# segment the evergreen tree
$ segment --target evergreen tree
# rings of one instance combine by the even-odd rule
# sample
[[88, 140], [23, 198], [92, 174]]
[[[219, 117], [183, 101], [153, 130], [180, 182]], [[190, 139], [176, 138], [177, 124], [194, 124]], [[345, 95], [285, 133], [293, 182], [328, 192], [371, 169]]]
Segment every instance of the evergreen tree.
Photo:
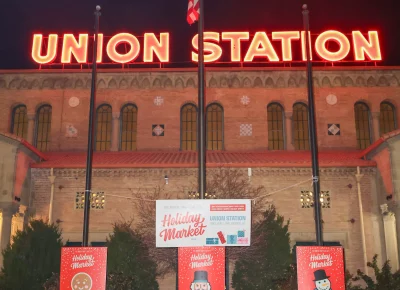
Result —
[[263, 213], [264, 218], [253, 227], [252, 236], [252, 247], [256, 247], [251, 251], [251, 255], [244, 254], [237, 260], [232, 279], [232, 286], [237, 290], [267, 290], [283, 289], [282, 285], [289, 279], [292, 259], [290, 249], [290, 239], [288, 231], [289, 222], [284, 223], [284, 218], [277, 214], [275, 207], [273, 205]]
[[125, 223], [123, 223], [114, 225], [114, 229], [107, 242], [108, 249], [107, 276], [107, 290], [121, 289], [128, 290], [158, 290], [159, 288], [156, 276], [157, 264], [150, 258], [148, 248], [143, 241], [142, 236], [136, 231], [131, 229], [130, 225]]
[[52, 276], [54, 272], [59, 272], [60, 268], [60, 260], [62, 243], [61, 238], [61, 233], [56, 225], [49, 225], [43, 221], [39, 220], [33, 220], [25, 227], [23, 231], [18, 231], [13, 238], [13, 243], [8, 245], [3, 251], [3, 266], [0, 276], [0, 289], [5, 290], [28, 289], [32, 290], [43, 289], [43, 284]]

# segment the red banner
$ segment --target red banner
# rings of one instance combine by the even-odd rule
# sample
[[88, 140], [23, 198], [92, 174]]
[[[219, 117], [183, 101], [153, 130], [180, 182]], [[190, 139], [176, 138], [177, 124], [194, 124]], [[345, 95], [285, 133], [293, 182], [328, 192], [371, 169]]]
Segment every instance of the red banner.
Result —
[[178, 249], [178, 263], [179, 285], [179, 290], [221, 290], [225, 289], [225, 247], [185, 247]]
[[296, 247], [297, 261], [298, 290], [308, 290], [312, 289], [319, 290], [345, 290], [344, 262], [343, 249], [342, 247], [303, 246]]
[[60, 290], [105, 290], [106, 284], [107, 249], [106, 247], [62, 247], [61, 256]]

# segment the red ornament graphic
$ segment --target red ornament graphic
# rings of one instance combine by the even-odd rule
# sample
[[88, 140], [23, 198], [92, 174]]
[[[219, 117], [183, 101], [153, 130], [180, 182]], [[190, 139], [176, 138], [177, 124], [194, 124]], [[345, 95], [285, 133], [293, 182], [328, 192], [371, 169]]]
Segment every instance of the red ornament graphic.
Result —
[[105, 290], [106, 282], [107, 249], [106, 247], [63, 247], [61, 255], [60, 290]]
[[301, 246], [296, 247], [297, 260], [298, 290], [341, 290], [345, 290], [344, 264], [343, 247]]
[[178, 263], [179, 285], [179, 290], [189, 290], [193, 289], [198, 290], [206, 290], [210, 289], [215, 290], [221, 290], [225, 289], [225, 247], [185, 247], [178, 249]]

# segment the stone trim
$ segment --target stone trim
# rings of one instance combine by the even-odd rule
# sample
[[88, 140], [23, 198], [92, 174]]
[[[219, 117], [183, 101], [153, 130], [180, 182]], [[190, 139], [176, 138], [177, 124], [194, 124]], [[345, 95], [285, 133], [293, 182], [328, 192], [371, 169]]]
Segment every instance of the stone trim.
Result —
[[393, 144], [399, 141], [400, 139], [400, 135], [396, 135], [396, 136], [390, 138], [386, 140], [373, 150], [366, 155], [367, 159], [371, 159], [383, 150], [383, 149], [388, 148], [390, 153], [392, 153], [393, 150], [395, 150], [395, 148], [393, 148]]
[[386, 141], [389, 145], [389, 147], [393, 147], [393, 144], [399, 141], [400, 139], [400, 133], [399, 135], [392, 137]]
[[19, 141], [15, 139], [10, 138], [1, 134], [0, 135], [0, 142], [2, 142], [10, 145], [15, 146], [15, 150], [17, 150], [18, 146], [20, 145], [20, 141]]
[[16, 155], [18, 152], [20, 150], [26, 154], [33, 160], [38, 163], [41, 159], [37, 154], [33, 152], [25, 146], [18, 140], [10, 138], [6, 136], [0, 134], [0, 142], [8, 144], [14, 146], [15, 148], [14, 154]]
[[[207, 87], [214, 88], [305, 88], [307, 83], [304, 70], [271, 70], [267, 68], [264, 70], [241, 70], [211, 71], [207, 73], [206, 81]], [[197, 88], [197, 76], [195, 72], [161, 71], [154, 71], [148, 72], [127, 70], [119, 72], [102, 72], [98, 74], [97, 89], [132, 89], [187, 88]], [[54, 89], [68, 89], [89, 90], [91, 86], [91, 74], [77, 70], [76, 73], [65, 73], [55, 72], [51, 74], [41, 73], [24, 73], [22, 70], [20, 74], [3, 74], [0, 78], [0, 89], [21, 90]], [[332, 87], [399, 87], [398, 70], [377, 70], [373, 69], [359, 70], [347, 70], [343, 67], [343, 70], [327, 70], [314, 72], [314, 86], [331, 88]]]
[[[138, 168], [126, 169], [123, 168], [119, 169], [93, 169], [93, 177], [137, 177], [160, 176], [168, 175], [175, 176], [197, 176], [198, 169], [194, 168]], [[311, 168], [252, 168], [252, 177], [259, 176], [268, 176], [272, 175], [277, 176], [277, 175], [284, 176], [308, 176], [311, 178], [312, 173]], [[320, 168], [321, 177], [330, 176], [352, 176], [357, 172], [355, 168]], [[54, 169], [54, 175], [57, 177], [85, 177], [85, 169]], [[33, 168], [31, 171], [33, 178], [40, 177], [48, 177], [50, 174], [50, 169]], [[365, 168], [360, 168], [361, 174], [372, 176], [376, 174], [376, 168], [370, 167]], [[245, 168], [233, 168], [237, 170], [242, 170], [246, 177], [248, 168]], [[212, 169], [207, 169], [208, 173], [219, 170], [217, 167]]]
[[29, 156], [27, 157], [29, 157], [36, 162], [40, 162], [41, 160], [42, 159], [33, 152], [25, 146], [21, 144], [19, 144], [18, 149], [19, 150], [20, 150], [26, 154]]

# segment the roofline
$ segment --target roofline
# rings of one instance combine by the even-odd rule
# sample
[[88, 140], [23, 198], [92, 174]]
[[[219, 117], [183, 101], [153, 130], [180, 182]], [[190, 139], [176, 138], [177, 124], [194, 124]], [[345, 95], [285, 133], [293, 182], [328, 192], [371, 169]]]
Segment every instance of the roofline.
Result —
[[370, 153], [376, 149], [382, 144], [386, 142], [388, 140], [396, 136], [400, 135], [400, 129], [398, 129], [383, 135], [371, 145], [361, 152], [361, 154], [360, 158], [364, 158], [365, 157]]
[[[149, 162], [145, 162], [138, 160], [134, 162], [119, 160], [118, 162], [112, 163], [102, 160], [97, 161], [94, 155], [95, 161], [92, 168], [101, 169], [132, 168], [197, 168], [198, 164], [193, 155], [198, 154], [195, 152], [172, 151], [168, 150], [162, 152], [156, 151], [160, 154], [165, 154], [166, 158], [162, 159], [169, 159], [168, 154], [172, 153], [186, 156], [191, 158], [178, 158], [176, 162], [158, 162], [154, 159]], [[208, 168], [218, 168], [222, 167], [233, 168], [261, 168], [265, 167], [276, 168], [311, 168], [311, 157], [302, 160], [299, 162], [288, 160], [255, 160], [257, 159], [247, 160], [227, 161], [222, 157], [220, 161], [210, 160], [206, 163]], [[341, 167], [339, 168], [372, 167], [376, 167], [376, 162], [372, 160], [363, 160], [360, 156], [360, 151], [349, 152], [355, 159], [344, 164], [341, 160], [331, 160], [328, 162], [320, 162], [320, 167], [324, 168]], [[64, 163], [56, 157], [52, 162], [52, 154], [49, 153], [49, 163], [45, 162], [41, 163], [33, 164], [32, 168], [78, 169], [86, 169], [85, 163], [81, 162], [71, 163]], [[248, 153], [257, 154], [265, 152], [256, 150], [254, 151], [225, 151], [207, 152], [207, 154], [216, 155], [228, 153], [230, 155], [237, 153]], [[57, 152], [56, 156], [60, 153], [63, 153], [59, 156], [72, 154], [71, 157], [75, 155], [84, 155], [84, 152]], [[97, 154], [116, 155], [123, 153], [119, 151], [117, 152], [97, 152]], [[136, 151], [134, 154], [138, 153], [147, 155], [157, 153], [154, 151]], [[282, 155], [287, 155], [305, 153], [302, 151], [288, 151]]]
[[24, 139], [12, 134], [8, 133], [1, 133], [0, 131], [0, 135], [4, 135], [3, 136], [16, 141], [38, 156], [42, 161], [47, 161], [48, 159], [48, 158], [45, 154], [40, 151], [35, 147]]
[[[189, 68], [98, 68], [97, 73], [116, 73], [121, 72], [125, 73], [134, 72], [197, 72], [197, 67], [193, 67]], [[303, 71], [306, 67], [206, 67], [206, 71]], [[400, 70], [400, 66], [363, 66], [330, 66], [324, 67], [314, 66], [313, 71], [345, 71], [386, 70]], [[0, 74], [19, 74], [24, 73], [28, 74], [33, 73], [90, 73], [92, 69], [8, 69], [0, 69]]]

